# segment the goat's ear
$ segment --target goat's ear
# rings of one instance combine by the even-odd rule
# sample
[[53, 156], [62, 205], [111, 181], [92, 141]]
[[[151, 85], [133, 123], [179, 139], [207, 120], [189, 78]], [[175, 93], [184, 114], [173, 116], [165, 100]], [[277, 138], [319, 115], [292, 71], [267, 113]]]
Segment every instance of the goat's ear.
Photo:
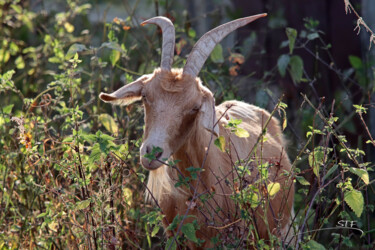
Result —
[[122, 87], [116, 91], [110, 94], [102, 93], [100, 93], [99, 98], [103, 101], [109, 103], [120, 105], [128, 105], [136, 101], [141, 99], [141, 93], [144, 85], [146, 81], [147, 81], [153, 76], [151, 75], [144, 75], [135, 81]]
[[202, 105], [200, 111], [201, 111], [200, 120], [201, 124], [204, 128], [218, 137], [219, 135], [219, 125], [217, 121], [215, 109], [215, 103], [214, 98], [211, 92], [207, 92], [209, 93], [205, 93], [205, 94]]

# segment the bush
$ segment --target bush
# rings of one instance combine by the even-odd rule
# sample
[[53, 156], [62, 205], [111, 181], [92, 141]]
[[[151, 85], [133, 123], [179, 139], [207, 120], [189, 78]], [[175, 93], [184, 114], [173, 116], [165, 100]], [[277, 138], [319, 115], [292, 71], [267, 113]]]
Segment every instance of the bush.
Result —
[[[143, 118], [142, 109], [138, 104], [122, 108], [105, 105], [96, 97], [101, 91], [110, 92], [159, 66], [160, 43], [158, 30], [137, 28], [130, 13], [127, 19], [116, 18], [110, 23], [90, 24], [88, 18], [92, 5], [74, 0], [69, 0], [61, 5], [62, 12], [32, 11], [29, 1], [1, 1], [0, 98], [0, 210], [0, 248], [113, 248], [159, 248], [173, 246], [173, 237], [168, 239], [161, 228], [162, 214], [158, 208], [144, 202], [145, 182], [148, 174], [139, 164], [139, 148], [142, 140]], [[273, 101], [276, 95], [269, 83], [281, 77], [286, 77], [296, 85], [306, 83], [312, 86], [319, 75], [309, 76], [304, 70], [303, 59], [296, 51], [310, 51], [310, 44], [315, 43], [321, 53], [329, 52], [329, 45], [324, 42], [324, 36], [313, 19], [308, 19], [304, 30], [286, 29], [285, 41], [280, 44], [288, 50], [281, 55], [273, 70], [266, 72], [256, 88], [268, 98], [265, 106], [282, 105], [279, 114], [288, 137], [293, 142], [306, 135], [290, 153], [294, 169], [293, 176], [296, 186], [294, 225], [299, 246], [308, 249], [343, 246], [348, 248], [371, 245], [375, 226], [374, 213], [373, 164], [365, 153], [375, 143], [368, 130], [366, 114], [374, 106], [366, 101], [366, 95], [373, 95], [373, 82], [366, 72], [367, 66], [357, 57], [349, 57], [352, 68], [344, 72], [332, 67], [333, 71], [339, 75], [343, 85], [360, 90], [359, 101], [340, 89], [335, 94], [336, 101], [331, 106], [311, 93], [301, 94], [301, 108], [293, 108]], [[237, 97], [237, 91], [233, 85], [245, 57], [236, 50], [227, 53], [218, 45], [207, 62], [202, 77], [205, 84], [216, 90], [217, 102]], [[184, 53], [198, 40], [192, 28], [176, 20], [177, 40], [175, 67], [184, 65]], [[185, 237], [179, 238], [177, 242], [182, 245], [189, 241], [199, 242], [195, 235], [197, 224], [191, 223], [183, 229]], [[346, 135], [358, 124], [365, 129], [357, 141], [349, 140]], [[281, 244], [276, 238], [272, 243], [256, 239], [253, 244], [257, 247]], [[236, 242], [226, 247], [236, 247], [243, 242]], [[222, 239], [231, 232], [223, 231]], [[237, 200], [239, 207], [246, 201]], [[287, 115], [300, 118], [288, 119]], [[219, 140], [215, 145], [222, 147]]]

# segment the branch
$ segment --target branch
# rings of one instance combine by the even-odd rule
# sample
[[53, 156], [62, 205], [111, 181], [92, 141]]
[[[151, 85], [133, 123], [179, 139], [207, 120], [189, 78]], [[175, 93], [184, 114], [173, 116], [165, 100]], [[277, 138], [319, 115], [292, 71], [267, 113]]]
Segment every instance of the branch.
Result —
[[358, 29], [357, 36], [360, 32], [361, 28], [362, 25], [365, 28], [368, 33], [370, 33], [370, 39], [369, 50], [371, 49], [371, 45], [374, 44], [375, 46], [375, 35], [374, 33], [369, 27], [363, 19], [354, 8], [352, 5], [349, 0], [344, 0], [345, 6], [345, 10], [346, 14], [353, 12], [357, 17], [357, 24], [355, 28], [354, 27], [354, 31]]

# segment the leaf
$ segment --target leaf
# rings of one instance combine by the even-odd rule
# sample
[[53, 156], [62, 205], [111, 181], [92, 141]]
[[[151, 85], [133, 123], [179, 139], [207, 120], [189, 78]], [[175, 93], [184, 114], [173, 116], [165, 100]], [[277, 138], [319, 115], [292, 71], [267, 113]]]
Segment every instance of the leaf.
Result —
[[72, 33], [74, 30], [74, 26], [68, 22], [65, 22], [64, 25], [64, 27], [68, 33]]
[[313, 171], [315, 175], [319, 178], [319, 169], [322, 164], [326, 161], [325, 154], [325, 150], [329, 151], [332, 150], [328, 148], [326, 149], [320, 146], [318, 147], [316, 147], [313, 152], [310, 153], [308, 159], [310, 167], [313, 168]]
[[355, 56], [351, 56], [353, 55], [349, 56], [349, 61], [353, 68], [356, 69], [361, 69], [363, 66], [362, 60], [359, 57]]
[[126, 187], [124, 188], [123, 189], [123, 201], [125, 201], [125, 205], [126, 204], [130, 207], [132, 205], [132, 201], [133, 193], [131, 189]]
[[276, 183], [271, 182], [267, 185], [267, 189], [268, 193], [271, 197], [277, 194], [280, 190], [280, 185], [277, 181]]
[[284, 131], [287, 126], [287, 120], [285, 116], [284, 115], [282, 126], [282, 130]]
[[286, 54], [284, 54], [280, 56], [277, 63], [278, 69], [281, 76], [283, 77], [285, 76], [287, 67], [290, 61], [290, 56]]
[[308, 41], [309, 40], [313, 40], [317, 38], [319, 38], [319, 34], [315, 32], [313, 33], [312, 33], [308, 35], [307, 36]]
[[176, 48], [176, 54], [179, 55], [181, 54], [182, 50], [187, 43], [187, 41], [182, 38], [181, 38], [179, 42], [178, 43], [177, 42], [175, 46]]
[[57, 232], [58, 227], [58, 223], [54, 221], [53, 221], [49, 223], [48, 226], [49, 229], [55, 232]]
[[7, 63], [10, 57], [10, 54], [8, 50], [0, 49], [0, 62], [6, 63], [6, 61]]
[[361, 178], [366, 185], [370, 184], [369, 183], [369, 176], [368, 172], [364, 169], [355, 168], [351, 167], [350, 169], [349, 167], [350, 172], [354, 173], [355, 174]]
[[324, 177], [324, 179], [326, 179], [334, 172], [335, 172], [338, 167], [338, 165], [336, 164], [329, 169]]
[[196, 32], [193, 28], [189, 28], [188, 32], [188, 36], [191, 38], [195, 38], [196, 36]]
[[229, 59], [230, 62], [239, 64], [243, 64], [245, 61], [245, 59], [243, 55], [239, 53], [231, 53], [231, 54], [228, 59]]
[[174, 237], [170, 237], [167, 242], [165, 248], [165, 250], [175, 250], [177, 249], [176, 240], [175, 241]]
[[71, 45], [67, 52], [65, 57], [67, 61], [68, 60], [70, 59], [78, 52], [79, 52], [87, 50], [86, 46], [82, 44], [74, 43], [76, 44]]
[[11, 104], [9, 105], [8, 105], [2, 108], [4, 114], [8, 114], [8, 116], [11, 112], [14, 105], [15, 104]]
[[22, 9], [21, 6], [13, 4], [11, 4], [11, 8], [15, 11], [17, 12], [15, 13], [21, 14], [22, 13]]
[[290, 59], [289, 66], [290, 64], [290, 74], [294, 83], [298, 83], [302, 80], [303, 72], [303, 61], [300, 56], [292, 56]]
[[289, 28], [286, 28], [286, 34], [288, 38], [289, 42], [289, 46], [290, 54], [292, 54], [294, 49], [296, 37], [297, 37], [297, 31], [295, 29], [291, 28], [287, 27]]
[[362, 213], [364, 205], [364, 201], [363, 196], [361, 192], [357, 190], [353, 190], [345, 192], [344, 196], [344, 200], [346, 203], [358, 217], [360, 217]]
[[123, 50], [119, 44], [115, 42], [105, 42], [107, 43], [102, 43], [102, 46], [101, 44], [100, 48], [105, 47], [111, 49], [116, 50], [120, 52], [123, 52]]
[[152, 237], [154, 237], [159, 231], [160, 227], [159, 226], [155, 226], [152, 231], [151, 236]]
[[113, 117], [108, 114], [102, 114], [100, 115], [99, 116], [99, 120], [102, 124], [107, 130], [108, 131], [116, 136], [118, 135], [118, 128], [117, 124], [113, 118]]
[[311, 240], [304, 246], [309, 247], [306, 249], [319, 250], [325, 250], [326, 248], [324, 246], [317, 242], [313, 240]]
[[219, 44], [217, 44], [213, 50], [210, 56], [211, 60], [215, 63], [223, 63], [224, 61], [223, 54], [223, 50], [221, 45]]
[[225, 138], [223, 136], [219, 136], [219, 137], [215, 139], [214, 144], [215, 145], [223, 152], [225, 152]]
[[49, 213], [45, 212], [40, 214], [35, 218], [40, 218], [44, 217]]
[[195, 234], [196, 231], [193, 224], [191, 223], [187, 223], [189, 224], [184, 224], [181, 228], [181, 232], [184, 233], [185, 236], [190, 240], [196, 243], [198, 243], [198, 240]]
[[121, 52], [120, 52], [117, 50], [112, 50], [110, 54], [110, 59], [112, 66], [115, 66], [118, 61], [119, 60], [121, 56]]
[[296, 176], [296, 179], [300, 184], [306, 186], [311, 184], [302, 176]]
[[235, 132], [236, 135], [241, 138], [246, 138], [250, 136], [249, 134], [245, 129], [241, 128], [237, 128]]
[[18, 56], [15, 61], [16, 67], [19, 69], [24, 69], [25, 65], [25, 63], [22, 57], [23, 56]]
[[90, 205], [90, 200], [82, 200], [84, 201], [77, 202], [75, 208], [75, 210], [82, 210], [86, 208]]

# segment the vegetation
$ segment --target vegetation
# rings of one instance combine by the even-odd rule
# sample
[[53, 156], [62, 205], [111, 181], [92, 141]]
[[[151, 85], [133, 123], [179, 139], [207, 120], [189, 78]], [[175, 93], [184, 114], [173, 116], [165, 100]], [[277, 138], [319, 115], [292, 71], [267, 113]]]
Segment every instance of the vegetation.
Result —
[[[144, 202], [145, 183], [148, 173], [139, 164], [139, 148], [142, 140], [143, 114], [141, 105], [136, 104], [126, 107], [112, 107], [99, 101], [98, 95], [101, 91], [110, 92], [159, 66], [160, 50], [160, 34], [157, 29], [139, 27], [132, 17], [133, 10], [129, 9], [126, 20], [119, 17], [108, 23], [90, 23], [88, 15], [92, 9], [92, 4], [79, 0], [67, 0], [59, 11], [34, 11], [30, 1], [0, 0], [0, 179], [0, 249], [35, 248], [49, 249], [82, 248], [97, 249], [112, 248], [183, 248], [189, 240], [198, 244], [202, 241], [196, 237], [197, 224], [193, 221], [178, 229], [183, 233], [168, 239], [161, 226], [163, 215], [158, 207]], [[310, 249], [370, 247], [375, 241], [374, 193], [374, 158], [370, 154], [375, 146], [375, 142], [369, 130], [368, 113], [375, 110], [369, 99], [374, 95], [374, 62], [366, 62], [355, 56], [348, 57], [352, 67], [344, 70], [335, 67], [333, 56], [317, 21], [310, 18], [305, 20], [305, 29], [299, 30], [285, 26], [285, 38], [279, 43], [284, 52], [272, 69], [266, 71], [254, 84], [255, 104], [270, 108], [281, 121], [290, 145], [289, 153], [294, 170], [292, 174], [296, 186], [294, 227], [296, 232], [297, 248]], [[253, 54], [243, 45], [228, 52], [218, 45], [207, 62], [201, 76], [203, 82], [215, 91], [217, 103], [228, 99], [239, 98], [237, 90], [232, 83], [238, 79], [242, 63]], [[339, 78], [341, 86], [329, 97], [320, 97], [314, 85], [323, 77], [317, 70], [312, 76], [305, 71], [303, 58], [300, 52], [306, 53]], [[185, 56], [198, 38], [194, 29], [178, 18], [180, 11], [172, 9], [167, 13], [176, 18], [177, 43], [174, 67], [184, 66]], [[275, 238], [265, 241], [255, 237], [248, 243], [249, 234], [241, 239], [231, 239], [231, 230], [222, 230], [222, 235], [212, 240], [220, 248], [235, 248], [252, 245], [258, 248], [276, 247], [282, 244]], [[299, 106], [288, 107], [288, 99], [279, 98], [272, 83], [282, 78], [291, 81], [302, 90], [300, 99], [292, 101]], [[253, 195], [262, 191], [250, 189], [238, 191], [234, 197], [243, 215], [241, 219], [251, 221], [246, 211], [246, 204], [258, 205], [265, 201], [256, 200]], [[227, 128], [238, 136], [247, 137], [247, 132], [236, 127], [242, 122], [233, 120]], [[269, 199], [280, 190], [277, 182], [267, 186]], [[218, 138], [213, 145], [227, 151], [223, 138]], [[176, 229], [183, 217], [176, 217], [169, 229]], [[192, 180], [199, 171], [199, 166], [191, 166]], [[177, 185], [188, 185], [191, 179], [181, 178]], [[247, 171], [239, 162], [235, 166], [241, 174]], [[257, 166], [266, 175], [268, 163]], [[169, 9], [167, 1], [160, 1], [160, 8]], [[323, 61], [321, 54], [332, 61]], [[249, 39], [256, 42], [257, 37], [253, 35]], [[202, 195], [201, 200], [210, 198]]]

